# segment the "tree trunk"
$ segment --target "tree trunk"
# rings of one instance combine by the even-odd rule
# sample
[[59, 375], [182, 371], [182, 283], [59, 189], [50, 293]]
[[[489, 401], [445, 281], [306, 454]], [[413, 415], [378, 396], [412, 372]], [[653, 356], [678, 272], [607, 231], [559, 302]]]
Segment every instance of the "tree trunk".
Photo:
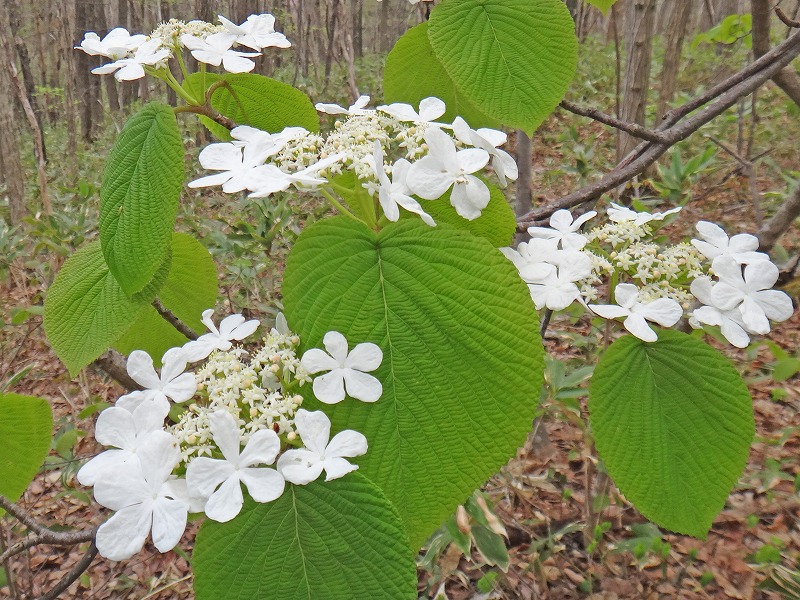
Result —
[[10, 23], [7, 4], [2, 4], [0, 8], [0, 91], [0, 150], [0, 156], [2, 156], [2, 177], [5, 183], [9, 206], [9, 220], [12, 225], [18, 223], [27, 215], [23, 170], [19, 154], [20, 142], [12, 90], [14, 86], [11, 76], [10, 67], [15, 51], [11, 37]]
[[[751, 0], [753, 52], [755, 58], [761, 57], [770, 50], [770, 22], [771, 12], [769, 0]], [[787, 66], [772, 79], [796, 104], [800, 107], [800, 77], [792, 66]]]
[[[533, 209], [532, 196], [531, 165], [532, 165], [532, 145], [531, 138], [522, 130], [517, 130], [515, 136], [516, 161], [518, 169], [518, 177], [516, 182], [514, 212], [518, 218]], [[523, 241], [524, 237], [519, 234], [515, 237], [515, 242]]]
[[[83, 52], [76, 52], [77, 57], [77, 79], [80, 103], [81, 137], [86, 143], [90, 143], [94, 140], [97, 123], [97, 106], [100, 101], [100, 81], [99, 77], [91, 73], [91, 69], [99, 65], [100, 61], [96, 57], [90, 56]], [[80, 32], [97, 30], [97, 6], [93, 0], [75, 0], [76, 12], [76, 24]]]
[[[656, 0], [628, 0], [626, 7], [626, 37], [625, 41], [626, 57], [625, 73], [623, 81], [623, 99], [620, 114], [622, 120], [644, 125], [649, 85], [656, 6]], [[617, 155], [618, 163], [637, 145], [639, 140], [623, 132], [618, 138]]]
[[353, 46], [355, 58], [363, 58], [363, 0], [351, 0], [351, 8], [353, 40]]
[[689, 20], [691, 3], [678, 1], [673, 4], [666, 20], [666, 29], [663, 36], [665, 49], [661, 77], [661, 84], [656, 113], [656, 123], [659, 123], [666, 111], [668, 105], [673, 98], [676, 90], [677, 77], [680, 65], [681, 53]]

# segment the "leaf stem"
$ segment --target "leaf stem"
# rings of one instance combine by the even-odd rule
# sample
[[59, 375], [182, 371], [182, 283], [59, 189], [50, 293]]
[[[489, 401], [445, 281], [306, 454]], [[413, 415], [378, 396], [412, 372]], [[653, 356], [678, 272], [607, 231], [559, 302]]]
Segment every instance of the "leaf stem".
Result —
[[366, 224], [365, 222], [348, 209], [334, 197], [332, 193], [323, 187], [319, 188], [319, 190], [322, 195], [330, 202], [332, 206], [338, 210], [339, 212], [348, 217], [359, 222]]

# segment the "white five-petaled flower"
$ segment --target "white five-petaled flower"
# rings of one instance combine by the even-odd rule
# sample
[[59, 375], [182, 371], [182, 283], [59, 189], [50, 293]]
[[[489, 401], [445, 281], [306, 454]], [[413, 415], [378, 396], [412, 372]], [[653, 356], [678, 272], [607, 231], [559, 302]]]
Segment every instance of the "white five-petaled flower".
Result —
[[257, 15], [250, 15], [244, 23], [237, 25], [219, 14], [218, 18], [226, 31], [236, 36], [236, 42], [259, 52], [264, 48], [268, 47], [289, 48], [291, 44], [284, 34], [274, 30], [275, 17], [268, 13]]
[[378, 192], [380, 203], [388, 220], [397, 221], [400, 215], [399, 206], [411, 212], [420, 215], [423, 221], [430, 226], [436, 226], [435, 222], [415, 199], [410, 196], [411, 192], [406, 183], [407, 174], [411, 164], [406, 159], [401, 159], [395, 162], [392, 171], [392, 179], [390, 180], [384, 169], [382, 147], [376, 139], [373, 157], [373, 166], [380, 185]]
[[418, 113], [411, 105], [404, 103], [395, 103], [379, 106], [378, 110], [390, 115], [399, 121], [421, 123], [431, 123], [436, 119], [442, 116], [446, 111], [446, 105], [441, 99], [434, 97], [428, 97], [420, 101]]
[[559, 250], [557, 258], [551, 263], [541, 263], [537, 266], [538, 272], [534, 274], [532, 266], [528, 268], [527, 278], [523, 276], [524, 280], [528, 283], [531, 296], [538, 311], [545, 308], [556, 312], [566, 308], [581, 296], [581, 292], [575, 282], [590, 276], [592, 272], [592, 264], [590, 258], [583, 253], [573, 250]]
[[584, 247], [588, 241], [586, 237], [579, 233], [581, 226], [587, 221], [597, 215], [596, 211], [590, 211], [573, 220], [572, 214], [568, 210], [562, 209], [557, 211], [551, 216], [550, 221], [551, 228], [541, 227], [528, 227], [528, 233], [533, 238], [538, 238], [554, 240], [561, 245], [562, 248], [578, 250]]
[[637, 212], [629, 208], [611, 202], [611, 206], [607, 211], [607, 215], [610, 220], [617, 223], [630, 221], [637, 225], [643, 225], [651, 221], [662, 220], [668, 216], [679, 212], [683, 207], [678, 207], [662, 212], [653, 213], [643, 212]]
[[147, 36], [140, 34], [131, 36], [125, 28], [117, 27], [108, 32], [106, 36], [101, 39], [95, 32], [89, 32], [85, 33], [84, 38], [80, 45], [74, 48], [83, 50], [86, 53], [93, 56], [104, 56], [116, 61], [128, 55], [129, 53], [134, 51], [147, 40]]
[[229, 32], [221, 32], [210, 35], [204, 40], [189, 34], [181, 35], [181, 43], [190, 50], [193, 57], [200, 62], [217, 66], [221, 64], [225, 70], [231, 73], [242, 73], [251, 71], [256, 64], [249, 57], [260, 56], [259, 52], [249, 53], [236, 51], [231, 49], [237, 37]]
[[698, 221], [696, 228], [702, 239], [692, 239], [691, 243], [695, 248], [713, 263], [720, 256], [731, 256], [738, 264], [749, 264], [770, 259], [765, 253], [757, 252], [759, 244], [758, 238], [749, 234], [737, 234], [729, 238], [725, 231], [716, 224], [705, 221]]
[[115, 78], [120, 81], [129, 81], [142, 78], [145, 74], [144, 66], [152, 66], [168, 58], [171, 54], [170, 50], [161, 47], [161, 41], [158, 39], [152, 39], [143, 43], [137, 48], [133, 57], [127, 57], [119, 59], [114, 62], [92, 69], [91, 73], [100, 75], [114, 73]]
[[471, 129], [462, 117], [456, 117], [452, 125], [453, 132], [457, 139], [466, 144], [485, 150], [491, 157], [491, 165], [502, 187], [507, 185], [507, 179], [516, 180], [518, 176], [518, 167], [513, 157], [498, 147], [506, 143], [507, 135], [501, 131], [487, 128]]
[[274, 469], [255, 465], [271, 465], [275, 460], [280, 449], [280, 440], [272, 429], [260, 429], [252, 435], [244, 449], [240, 452], [241, 431], [233, 416], [225, 411], [216, 411], [210, 417], [210, 427], [214, 441], [224, 456], [224, 460], [202, 457], [195, 458], [188, 466], [186, 475], [189, 492], [194, 497], [207, 498], [204, 511], [210, 519], [225, 523], [238, 515], [243, 505], [243, 496], [241, 484], [245, 485], [251, 497], [257, 502], [263, 503], [270, 502], [280, 497], [284, 490], [285, 482], [283, 476]]
[[431, 200], [439, 198], [452, 186], [450, 201], [458, 214], [468, 220], [472, 220], [480, 216], [481, 212], [489, 203], [490, 193], [485, 183], [472, 174], [486, 166], [490, 155], [484, 150], [477, 148], [471, 148], [458, 151], [452, 138], [438, 128], [432, 127], [425, 132], [425, 139], [428, 145], [428, 154], [411, 165], [406, 178], [406, 182], [411, 191], [419, 197]]
[[645, 303], [639, 302], [639, 296], [638, 289], [635, 285], [623, 283], [617, 285], [615, 291], [615, 299], [618, 305], [589, 305], [590, 309], [603, 318], [610, 319], [625, 317], [624, 326], [631, 334], [644, 341], [649, 342], [657, 342], [657, 333], [647, 324], [647, 320], [657, 323], [665, 327], [670, 327], [679, 321], [683, 313], [680, 304], [671, 298], [661, 298]]
[[345, 115], [354, 116], [363, 115], [374, 111], [374, 109], [365, 109], [370, 100], [370, 96], [366, 95], [362, 95], [347, 109], [336, 104], [328, 103], [318, 103], [314, 105], [317, 111], [332, 115]]
[[[253, 184], [256, 169], [262, 165], [266, 159], [280, 151], [285, 141], [275, 139], [271, 136], [251, 137], [252, 141], [244, 143], [218, 143], [210, 144], [201, 151], [198, 158], [202, 167], [208, 170], [216, 170], [222, 172], [203, 177], [188, 183], [189, 187], [194, 188], [221, 185], [224, 193], [236, 193], [250, 188]], [[247, 135], [244, 131], [239, 133]]]
[[168, 398], [177, 403], [185, 402], [191, 398], [196, 391], [197, 384], [193, 373], [184, 373], [189, 358], [186, 352], [181, 348], [171, 348], [162, 356], [162, 367], [160, 376], [156, 371], [152, 359], [148, 353], [137, 349], [131, 353], [127, 362], [127, 372], [133, 380], [144, 388], [125, 395], [118, 399], [116, 406], [131, 412], [135, 411], [141, 404], [152, 403], [169, 412]]
[[96, 535], [96, 544], [101, 555], [111, 560], [122, 560], [130, 557], [141, 549], [152, 529], [153, 543], [160, 552], [167, 552], [176, 546], [185, 530], [188, 511], [195, 510], [187, 495], [185, 481], [171, 478], [172, 469], [182, 460], [177, 440], [165, 431], [163, 436], [155, 436], [137, 452], [138, 460], [131, 460], [118, 465], [111, 477], [101, 477], [95, 482], [94, 495], [99, 504], [117, 512], [99, 528]]
[[375, 370], [379, 367], [383, 357], [381, 349], [374, 343], [359, 343], [348, 354], [348, 342], [344, 335], [336, 331], [329, 331], [322, 339], [327, 352], [317, 348], [313, 348], [305, 352], [301, 359], [302, 366], [311, 374], [329, 370], [326, 374], [315, 378], [313, 384], [313, 392], [320, 401], [327, 404], [334, 404], [342, 401], [345, 397], [345, 392], [351, 397], [366, 402], [376, 402], [382, 394], [382, 384], [378, 379], [366, 373]]
[[202, 314], [202, 321], [211, 332], [201, 335], [195, 340], [186, 343], [183, 347], [189, 362], [195, 362], [206, 358], [215, 350], [227, 351], [231, 349], [234, 341], [241, 341], [254, 333], [260, 324], [256, 319], [247, 321], [242, 314], [232, 314], [222, 320], [218, 329], [212, 319], [214, 309], [207, 309]]
[[707, 277], [701, 277], [692, 281], [690, 289], [693, 295], [705, 305], [692, 310], [690, 324], [694, 327], [698, 327], [693, 321], [712, 326], [719, 326], [722, 334], [732, 345], [738, 348], [745, 348], [750, 344], [750, 339], [740, 311], [738, 309], [722, 310], [717, 306], [712, 295], [712, 280]]
[[95, 438], [101, 445], [113, 447], [101, 453], [90, 460], [77, 472], [77, 479], [82, 485], [93, 486], [104, 470], [114, 468], [136, 456], [139, 449], [148, 445], [158, 436], [167, 435], [163, 430], [164, 420], [168, 412], [162, 404], [144, 403], [131, 412], [119, 407], [110, 407], [103, 411], [98, 418], [95, 427]]
[[723, 311], [739, 308], [744, 325], [749, 332], [763, 335], [770, 331], [769, 320], [780, 322], [789, 319], [794, 311], [790, 297], [783, 292], [771, 289], [779, 277], [779, 269], [771, 261], [759, 261], [745, 266], [743, 274], [741, 265], [732, 256], [721, 256], [714, 261], [713, 270], [720, 280], [712, 287], [711, 297], [716, 307]]
[[300, 449], [291, 449], [284, 452], [278, 460], [277, 468], [286, 480], [297, 485], [305, 485], [317, 479], [324, 469], [326, 473], [326, 481], [337, 479], [359, 468], [345, 459], [365, 454], [368, 448], [367, 439], [363, 434], [352, 430], [341, 431], [330, 440], [330, 420], [322, 411], [310, 412], [302, 408], [295, 414], [295, 427], [306, 448]]

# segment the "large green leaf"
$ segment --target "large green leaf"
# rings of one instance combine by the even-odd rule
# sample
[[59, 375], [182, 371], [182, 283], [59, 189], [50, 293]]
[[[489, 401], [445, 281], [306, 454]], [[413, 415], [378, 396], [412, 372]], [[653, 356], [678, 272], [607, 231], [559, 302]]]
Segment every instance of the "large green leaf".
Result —
[[[205, 331], [205, 327], [201, 321], [202, 312], [215, 305], [218, 289], [216, 267], [208, 250], [192, 236], [182, 233], [173, 233], [171, 268], [158, 294], [162, 304], [186, 324], [197, 332]], [[161, 317], [153, 307], [148, 307], [124, 335], [113, 346], [125, 355], [136, 349], [146, 350], [157, 362], [167, 349], [187, 343], [187, 338]]]
[[0, 394], [0, 477], [0, 494], [14, 502], [19, 498], [35, 476], [48, 452], [52, 433], [52, 414], [48, 402], [44, 399], [14, 394]]
[[357, 473], [330, 482], [318, 481], [305, 486], [287, 485], [285, 492], [276, 502], [259, 505], [248, 498], [240, 515], [228, 524], [205, 521], [197, 537], [193, 558], [196, 596], [198, 600], [323, 600], [382, 599], [391, 600], [416, 599], [416, 572], [412, 552], [397, 511], [374, 484]]
[[[465, 219], [459, 215], [449, 201], [450, 191], [437, 200], [430, 201], [421, 199], [419, 200], [426, 212], [432, 216], [437, 223], [447, 223], [457, 228], [466, 230], [476, 236], [485, 238], [496, 247], [509, 246], [512, 242], [516, 227], [516, 218], [503, 193], [500, 189], [490, 183], [486, 182], [491, 194], [489, 203], [478, 218], [471, 220]], [[418, 215], [402, 212], [403, 217], [419, 219]]]
[[[312, 132], [319, 132], [319, 119], [316, 110], [308, 97], [302, 92], [292, 86], [264, 76], [250, 73], [217, 75], [206, 72], [204, 80], [202, 74], [197, 73], [189, 76], [185, 84], [198, 95], [203, 94], [202, 90], [203, 80], [207, 87], [220, 80], [224, 80], [229, 85], [216, 88], [212, 93], [211, 100], [213, 108], [239, 125], [247, 125], [269, 132], [278, 132], [289, 126], [300, 126]], [[201, 117], [202, 122], [220, 139], [229, 140], [230, 136], [226, 128], [207, 118]]]
[[383, 383], [383, 397], [372, 405], [349, 399], [337, 405], [322, 407], [310, 394], [310, 385], [302, 388], [307, 408], [323, 408], [332, 418], [334, 429], [352, 428], [366, 434], [371, 450], [359, 461], [363, 473], [381, 487], [403, 516], [413, 545], [417, 549], [468, 496], [511, 457], [530, 429], [542, 381], [542, 350], [537, 327], [538, 320], [527, 289], [510, 263], [487, 241], [445, 224], [432, 228], [417, 220], [395, 222], [377, 233], [343, 216], [319, 221], [301, 234], [287, 261], [284, 282], [284, 304], [290, 326], [300, 334], [304, 350], [319, 346], [326, 331], [335, 330], [344, 334], [352, 344], [368, 341], [379, 344], [384, 353], [383, 362], [375, 374]]
[[744, 469], [754, 432], [754, 422], [751, 398], [738, 372], [726, 358], [701, 341], [680, 332], [663, 330], [656, 343], [645, 343], [630, 335], [622, 337], [611, 345], [598, 364], [590, 383], [589, 409], [598, 453], [619, 488], [644, 516], [666, 529], [704, 538], [714, 518], [723, 507], [731, 489]]
[[100, 241], [95, 241], [80, 249], [65, 262], [49, 289], [45, 300], [44, 327], [49, 343], [73, 376], [82, 368], [93, 361], [116, 342], [147, 307], [152, 299], [137, 295], [137, 299], [129, 299], [111, 273], [103, 257]]
[[577, 42], [571, 15], [562, 0], [445, 0], [432, 12], [428, 34], [432, 48], [459, 90], [482, 111], [506, 125], [532, 133], [562, 99], [575, 72], [577, 61]]
[[170, 106], [158, 103], [150, 103], [129, 119], [119, 136], [108, 158], [102, 181], [99, 230], [103, 253], [112, 273], [128, 296], [143, 290], [151, 281], [168, 254], [184, 177], [184, 149], [174, 113]]
[[422, 99], [432, 96], [442, 99], [447, 107], [447, 112], [439, 120], [443, 122], [451, 122], [459, 115], [467, 121], [472, 128], [487, 127], [497, 127], [499, 122], [480, 111], [458, 89], [432, 50], [428, 36], [428, 23], [425, 22], [408, 30], [397, 42], [386, 58], [383, 86], [384, 90], [384, 99], [386, 103], [401, 102], [411, 104], [416, 107]]

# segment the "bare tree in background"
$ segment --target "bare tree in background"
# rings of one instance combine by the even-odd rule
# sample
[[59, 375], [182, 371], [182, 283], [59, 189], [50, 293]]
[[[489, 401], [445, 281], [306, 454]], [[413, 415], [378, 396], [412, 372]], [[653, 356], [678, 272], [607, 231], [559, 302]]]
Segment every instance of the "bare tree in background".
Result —
[[679, 72], [681, 53], [685, 38], [691, 12], [692, 3], [683, 1], [664, 4], [666, 15], [662, 22], [666, 23], [663, 35], [664, 47], [664, 55], [660, 80], [660, 87], [656, 113], [656, 123], [660, 121], [675, 94], [677, 78]]
[[19, 223], [27, 213], [24, 192], [24, 174], [20, 158], [20, 142], [13, 93], [14, 86], [9, 68], [13, 59], [14, 49], [11, 34], [8, 4], [4, 3], [0, 7], [0, 178], [5, 184], [9, 207], [9, 219], [12, 224]]
[[[645, 113], [648, 95], [652, 53], [652, 41], [654, 33], [656, 10], [656, 0], [627, 0], [625, 7], [625, 41], [626, 59], [619, 119], [641, 125], [645, 125]], [[622, 131], [618, 137], [617, 150], [617, 158], [619, 162], [636, 147], [638, 139]]]

